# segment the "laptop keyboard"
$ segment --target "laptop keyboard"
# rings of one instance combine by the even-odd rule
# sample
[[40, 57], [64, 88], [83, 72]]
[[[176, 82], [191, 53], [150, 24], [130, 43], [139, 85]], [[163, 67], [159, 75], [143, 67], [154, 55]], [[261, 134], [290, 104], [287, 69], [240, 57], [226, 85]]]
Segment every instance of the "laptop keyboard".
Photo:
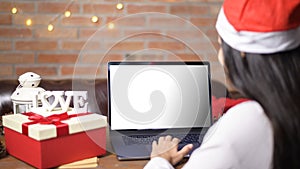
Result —
[[[123, 138], [124, 143], [127, 145], [141, 144], [146, 145], [153, 144], [151, 143], [155, 140], [157, 141], [161, 135], [148, 135], [150, 136], [142, 135], [132, 135], [130, 136], [122, 136]], [[180, 134], [178, 135], [172, 135], [172, 137], [175, 137], [181, 140], [179, 144], [183, 144], [198, 143], [202, 142], [204, 135], [198, 134]]]

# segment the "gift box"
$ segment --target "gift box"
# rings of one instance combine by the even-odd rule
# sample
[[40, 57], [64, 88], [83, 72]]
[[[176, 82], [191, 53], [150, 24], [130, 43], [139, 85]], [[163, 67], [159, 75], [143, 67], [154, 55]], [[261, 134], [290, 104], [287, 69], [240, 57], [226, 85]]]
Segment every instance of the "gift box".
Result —
[[91, 113], [67, 114], [69, 113], [54, 114], [46, 117], [42, 115], [30, 112], [31, 113], [16, 114], [3, 116], [3, 123], [5, 134], [5, 140], [8, 153], [13, 156], [37, 168], [52, 168], [57, 166], [92, 157], [104, 155], [106, 152], [106, 126], [107, 124], [106, 117], [95, 113]]

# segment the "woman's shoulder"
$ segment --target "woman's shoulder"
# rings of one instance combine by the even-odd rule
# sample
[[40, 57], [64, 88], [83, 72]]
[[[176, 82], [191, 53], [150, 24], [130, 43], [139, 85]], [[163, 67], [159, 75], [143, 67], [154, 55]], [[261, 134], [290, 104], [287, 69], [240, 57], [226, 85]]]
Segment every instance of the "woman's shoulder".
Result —
[[223, 115], [210, 129], [205, 138], [205, 140], [209, 140], [218, 144], [223, 144], [225, 143], [231, 146], [238, 147], [248, 146], [260, 144], [265, 141], [271, 144], [273, 136], [272, 138], [273, 133], [270, 121], [264, 112], [263, 108], [258, 102], [254, 101], [245, 101], [229, 109], [226, 114]]
[[255, 101], [250, 100], [238, 104], [229, 109], [219, 120], [219, 124], [222, 129], [227, 130], [244, 133], [245, 132], [254, 132], [259, 134], [259, 131], [255, 132], [257, 130], [271, 129], [271, 125], [270, 121], [265, 113], [263, 108], [262, 107], [259, 103]]
[[[266, 115], [261, 105], [258, 102], [250, 100], [252, 101], [246, 101], [238, 104], [229, 109], [211, 128], [207, 136], [210, 137], [217, 137], [226, 138], [226, 140], [238, 141], [246, 139], [250, 136], [252, 137], [257, 136], [258, 138], [262, 135], [264, 139], [266, 136], [271, 136], [272, 132], [272, 129], [270, 121]], [[218, 140], [220, 139], [215, 139]]]
[[264, 114], [264, 111], [261, 105], [256, 101], [252, 100], [247, 100], [249, 101], [245, 101], [238, 104], [230, 108], [227, 112], [227, 113], [231, 114], [237, 112], [245, 112], [243, 113], [253, 112], [252, 115], [255, 115]]
[[269, 120], [267, 116], [264, 111], [263, 107], [257, 102], [252, 100], [250, 100], [238, 104], [230, 108], [220, 119], [220, 121], [225, 121], [225, 122], [229, 121], [231, 123], [251, 122], [257, 122], [255, 123], [264, 122], [268, 122]]
[[270, 121], [264, 112], [263, 108], [258, 102], [254, 101], [245, 101], [229, 109], [213, 126], [206, 135], [204, 143], [202, 148], [209, 147], [218, 147], [222, 149], [226, 148], [233, 154], [240, 166], [249, 166], [251, 162], [255, 161], [259, 164], [255, 164], [252, 168], [258, 168], [254, 166], [268, 166], [270, 163], [272, 158], [273, 140], [273, 133]]

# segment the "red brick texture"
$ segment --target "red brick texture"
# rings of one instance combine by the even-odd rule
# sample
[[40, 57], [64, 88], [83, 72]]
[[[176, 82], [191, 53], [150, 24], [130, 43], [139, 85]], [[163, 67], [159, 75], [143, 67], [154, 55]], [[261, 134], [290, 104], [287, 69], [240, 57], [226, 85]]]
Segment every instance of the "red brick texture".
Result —
[[[0, 6], [0, 79], [17, 79], [19, 75], [29, 71], [38, 72], [44, 79], [51, 78], [70, 78], [74, 77], [83, 78], [106, 78], [106, 65], [108, 61], [139, 60], [185, 60], [189, 61], [200, 60], [208, 60], [212, 62], [217, 62], [216, 50], [218, 46], [215, 25], [217, 15], [223, 0], [130, 0], [122, 1], [125, 7], [121, 10], [116, 9], [116, 1], [111, 0], [97, 1], [72, 1], [68, 0], [52, 1], [44, 1], [2, 0]], [[71, 17], [63, 16], [66, 9], [71, 11]], [[32, 26], [25, 26], [26, 21], [29, 17], [32, 21]], [[47, 29], [49, 23], [55, 26], [51, 33]], [[13, 6], [18, 9], [17, 15], [10, 12]], [[91, 19], [93, 15], [98, 16], [98, 21], [94, 23]]]

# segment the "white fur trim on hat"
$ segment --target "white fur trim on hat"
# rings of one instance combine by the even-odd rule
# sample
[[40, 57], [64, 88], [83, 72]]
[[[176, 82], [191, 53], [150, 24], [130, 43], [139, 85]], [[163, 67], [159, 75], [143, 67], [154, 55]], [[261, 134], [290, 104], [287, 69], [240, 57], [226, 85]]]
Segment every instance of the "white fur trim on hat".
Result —
[[233, 48], [240, 51], [250, 53], [259, 53], [264, 54], [273, 53], [290, 50], [295, 48], [300, 45], [300, 27], [299, 27], [285, 31], [267, 32], [263, 32], [241, 31], [237, 31], [229, 22], [226, 17], [222, 8], [217, 19], [216, 28], [221, 38], [229, 45]]

